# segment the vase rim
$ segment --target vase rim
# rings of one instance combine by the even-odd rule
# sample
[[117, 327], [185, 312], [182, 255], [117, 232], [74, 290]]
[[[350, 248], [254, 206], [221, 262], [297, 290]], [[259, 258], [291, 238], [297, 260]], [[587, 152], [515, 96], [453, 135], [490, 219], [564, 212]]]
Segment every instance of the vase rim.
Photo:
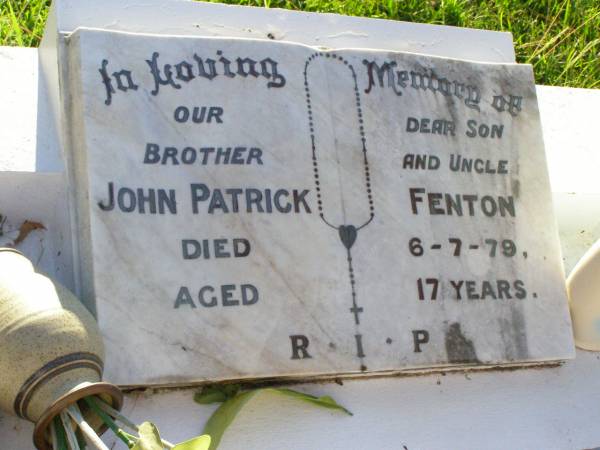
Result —
[[[72, 390], [58, 399], [44, 412], [35, 425], [33, 436], [34, 445], [39, 450], [51, 450], [46, 440], [47, 430], [54, 418], [63, 410], [70, 405], [85, 397], [93, 395], [104, 394], [110, 396], [112, 400], [112, 407], [117, 410], [121, 410], [123, 403], [123, 395], [119, 388], [111, 383], [103, 382], [90, 383], [86, 382]], [[103, 424], [100, 430], [95, 431], [100, 435], [108, 428]]]
[[20, 251], [14, 248], [10, 247], [0, 247], [0, 252], [13, 252], [19, 254], [19, 255], [24, 256], [24, 254]]

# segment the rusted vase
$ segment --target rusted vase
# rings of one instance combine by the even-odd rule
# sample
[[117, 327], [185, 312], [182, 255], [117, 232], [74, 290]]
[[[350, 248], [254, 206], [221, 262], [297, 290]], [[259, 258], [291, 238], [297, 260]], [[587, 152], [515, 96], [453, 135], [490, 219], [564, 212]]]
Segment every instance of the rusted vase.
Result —
[[[49, 426], [53, 418], [69, 405], [88, 395], [98, 395], [115, 408], [120, 409], [122, 405], [122, 395], [118, 388], [112, 384], [101, 382], [104, 357], [103, 341], [95, 319], [77, 298], [66, 288], [35, 271], [31, 262], [18, 251], [8, 248], [0, 248], [0, 409], [35, 423], [34, 444], [40, 450], [49, 450]], [[102, 421], [90, 411], [82, 410], [87, 421], [99, 433], [104, 431]]]

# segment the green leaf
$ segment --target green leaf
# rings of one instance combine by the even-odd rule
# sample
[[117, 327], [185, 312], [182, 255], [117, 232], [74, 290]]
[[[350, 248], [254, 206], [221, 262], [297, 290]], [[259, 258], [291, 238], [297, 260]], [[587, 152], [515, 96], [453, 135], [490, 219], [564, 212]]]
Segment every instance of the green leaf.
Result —
[[226, 394], [223, 391], [213, 387], [208, 387], [199, 392], [194, 395], [194, 401], [200, 404], [205, 404], [220, 403], [225, 402], [228, 398]]
[[353, 415], [349, 410], [342, 406], [337, 403], [332, 397], [328, 396], [317, 397], [289, 389], [283, 388], [268, 388], [264, 390], [266, 390], [283, 395], [287, 396], [323, 407], [325, 408], [337, 410], [341, 411], [351, 416]]
[[211, 438], [210, 450], [213, 450], [217, 448], [225, 431], [233, 421], [239, 412], [243, 407], [259, 390], [255, 390], [247, 392], [239, 393], [234, 397], [227, 400], [214, 412], [205, 425], [203, 432], [203, 434], [208, 434]]
[[236, 395], [241, 390], [241, 386], [237, 384], [230, 384], [228, 385], [219, 385], [205, 386], [200, 392], [195, 394], [194, 399], [197, 403], [202, 404], [222, 403]]
[[351, 412], [337, 403], [330, 396], [316, 397], [289, 389], [283, 388], [264, 388], [239, 393], [235, 396], [225, 401], [213, 414], [206, 423], [203, 432], [211, 437], [210, 450], [216, 449], [220, 442], [224, 433], [229, 426], [246, 403], [252, 399], [257, 394], [263, 392], [268, 392], [286, 396], [307, 402], [318, 406], [341, 411], [352, 416]]
[[192, 439], [175, 445], [174, 450], [209, 450], [211, 442], [211, 437], [207, 435], [203, 435]]
[[139, 427], [139, 439], [131, 450], [164, 450], [158, 430], [155, 425], [149, 422], [143, 422]]
[[138, 437], [127, 432], [121, 429], [122, 430], [120, 430], [123, 435], [124, 436], [132, 442], [136, 443], [139, 438]]

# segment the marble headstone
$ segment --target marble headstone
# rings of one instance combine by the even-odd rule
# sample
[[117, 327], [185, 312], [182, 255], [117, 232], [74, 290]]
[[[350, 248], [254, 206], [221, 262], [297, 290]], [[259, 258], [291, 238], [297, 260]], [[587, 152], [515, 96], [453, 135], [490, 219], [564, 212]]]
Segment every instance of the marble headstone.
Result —
[[87, 305], [96, 312], [107, 346], [106, 378], [121, 385], [186, 384], [198, 381], [270, 377], [324, 377], [464, 366], [519, 365], [569, 359], [574, 353], [557, 232], [554, 220], [532, 70], [528, 65], [479, 63], [388, 51], [314, 48], [299, 44], [238, 39], [155, 36], [80, 29], [67, 38], [67, 65], [62, 74], [69, 141], [68, 153], [80, 288]]

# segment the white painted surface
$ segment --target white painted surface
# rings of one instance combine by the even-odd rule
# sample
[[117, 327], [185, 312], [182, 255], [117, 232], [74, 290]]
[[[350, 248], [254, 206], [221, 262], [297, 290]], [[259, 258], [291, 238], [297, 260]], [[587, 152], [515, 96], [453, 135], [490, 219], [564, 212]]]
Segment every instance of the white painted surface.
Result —
[[1, 106], [3, 120], [0, 124], [0, 170], [29, 171], [35, 171], [36, 142], [35, 135], [36, 120], [31, 121], [31, 113], [37, 102], [37, 50], [6, 47], [0, 47], [0, 63], [3, 67], [11, 69], [0, 71], [0, 85], [3, 86]]
[[55, 0], [56, 27], [59, 32], [70, 33], [78, 27], [99, 28], [144, 33], [179, 35], [244, 37], [259, 39], [273, 39], [297, 42], [309, 45], [339, 48], [375, 48], [384, 50], [407, 51], [450, 57], [491, 62], [515, 62], [511, 33], [414, 23], [326, 14], [309, 13], [279, 9], [269, 9], [177, 0], [145, 0], [141, 2], [134, 0], [103, 0], [101, 6], [96, 0]]
[[584, 194], [599, 194], [600, 142], [598, 135], [599, 130], [597, 109], [600, 104], [600, 89], [581, 89], [544, 86], [537, 89], [538, 98], [543, 121], [545, 120], [544, 137], [548, 155], [548, 163], [553, 192]]
[[0, 47], [0, 65], [11, 69], [0, 71], [0, 84], [2, 88], [2, 96], [0, 102], [0, 113], [2, 117], [0, 124], [0, 171], [47, 172], [55, 172], [62, 171], [62, 165], [56, 141], [49, 133], [48, 120], [48, 107], [45, 97], [45, 90], [38, 90], [38, 49], [26, 48]]
[[[354, 412], [355, 417], [347, 417], [277, 397], [262, 397], [249, 404], [225, 436], [220, 450], [343, 449], [402, 449], [404, 444], [409, 449], [558, 449], [571, 450], [600, 446], [600, 363], [598, 354], [579, 351], [576, 359], [559, 368], [470, 374], [434, 375], [419, 377], [353, 381], [341, 386], [335, 384], [305, 385], [298, 388], [313, 394], [329, 394]], [[552, 186], [566, 186], [566, 192], [571, 192], [569, 182], [563, 181], [560, 166], [553, 164], [565, 149], [554, 137], [568, 135], [574, 144], [573, 158], [581, 155], [581, 165], [574, 167], [583, 174], [589, 153], [597, 152], [596, 129], [579, 127], [600, 110], [597, 91], [575, 91], [570, 89], [538, 87]], [[196, 405], [192, 401], [193, 390], [182, 390], [156, 394], [133, 394], [128, 396], [125, 411], [138, 421], [149, 419], [155, 421], [167, 437], [173, 440], [184, 439], [201, 432], [203, 424], [214, 408]], [[600, 238], [600, 214], [594, 213], [600, 194], [600, 182], [588, 178], [591, 189], [584, 195], [554, 195], [563, 252], [569, 256], [565, 263], [567, 272], [593, 240]], [[0, 449], [5, 450], [31, 450], [32, 425], [13, 417], [0, 416]], [[0, 186], [0, 190], [16, 192], [23, 182], [18, 173], [14, 179]], [[25, 199], [13, 206], [21, 211], [20, 219], [36, 207]], [[57, 220], [49, 207], [38, 218], [47, 224]], [[0, 103], [0, 124], [12, 112]], [[47, 190], [43, 187], [35, 192], [42, 204], [47, 200]], [[0, 74], [13, 68], [4, 60], [0, 65]], [[31, 162], [30, 155], [18, 154], [16, 158]], [[0, 211], [7, 205], [5, 196], [0, 202]], [[29, 257], [35, 257], [37, 253], [27, 250]], [[125, 449], [120, 443], [114, 449]], [[15, 136], [16, 142], [26, 137]]]
[[[559, 368], [482, 373], [435, 375], [407, 378], [348, 381], [342, 386], [331, 384], [294, 386], [299, 390], [315, 395], [331, 395], [354, 413], [353, 417], [321, 409], [283, 397], [271, 395], [258, 396], [247, 405], [225, 435], [218, 450], [402, 450], [404, 445], [410, 450], [490, 450], [521, 449], [570, 450], [597, 447], [600, 443], [600, 376], [600, 362], [596, 353], [579, 351], [576, 359]], [[216, 407], [198, 405], [193, 402], [194, 388], [160, 393], [136, 393], [128, 395], [124, 413], [136, 422], [150, 420], [156, 423], [164, 437], [172, 441], [184, 440], [201, 433], [203, 425]], [[19, 419], [4, 416], [0, 421], [0, 440], [5, 450], [30, 450], [32, 425]], [[116, 450], [125, 450], [125, 445], [106, 435], [105, 442]]]
[[600, 193], [594, 193], [585, 194], [552, 192], [556, 218], [559, 225], [559, 235], [566, 275], [568, 275], [581, 256], [600, 236]]
[[598, 132], [597, 118], [600, 105], [600, 90], [579, 89], [543, 86], [538, 86], [537, 91], [552, 191], [556, 218], [558, 223], [565, 270], [567, 275], [582, 255], [600, 236], [600, 179], [597, 174], [600, 163], [600, 144], [597, 136]]
[[18, 236], [21, 225], [26, 221], [31, 221], [43, 224], [46, 229], [32, 231], [19, 247], [37, 266], [42, 271], [71, 289], [74, 283], [71, 253], [71, 238], [69, 230], [64, 173], [57, 173], [0, 171], [0, 212], [6, 219], [2, 227], [2, 235], [0, 235], [0, 246], [13, 242]]

